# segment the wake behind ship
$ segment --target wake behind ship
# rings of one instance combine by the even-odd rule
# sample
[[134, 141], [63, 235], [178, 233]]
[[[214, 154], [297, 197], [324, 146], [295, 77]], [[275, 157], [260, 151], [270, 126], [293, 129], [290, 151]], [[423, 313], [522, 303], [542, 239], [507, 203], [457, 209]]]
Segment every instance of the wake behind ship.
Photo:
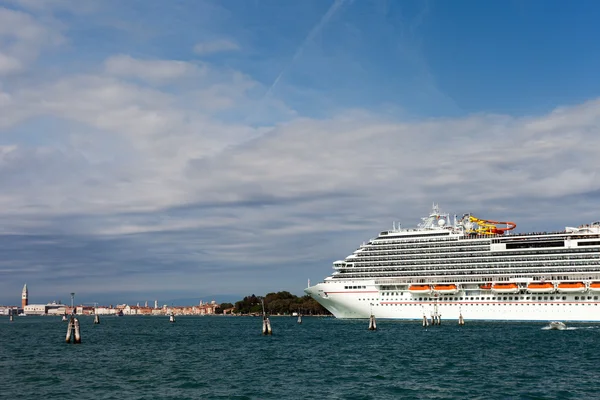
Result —
[[382, 232], [375, 238], [363, 244], [345, 259], [333, 263], [334, 272], [322, 282], [304, 290], [338, 318], [368, 318], [372, 314], [379, 318], [400, 319], [421, 319], [436, 315], [448, 319], [458, 319], [460, 315], [469, 320], [500, 320], [545, 321], [558, 320], [581, 321], [600, 321], [600, 221], [576, 228], [568, 227], [562, 232], [517, 234], [509, 233], [516, 227], [516, 223], [485, 220], [466, 213], [449, 224], [450, 216], [441, 212], [435, 204], [432, 211], [415, 229], [396, 228]]

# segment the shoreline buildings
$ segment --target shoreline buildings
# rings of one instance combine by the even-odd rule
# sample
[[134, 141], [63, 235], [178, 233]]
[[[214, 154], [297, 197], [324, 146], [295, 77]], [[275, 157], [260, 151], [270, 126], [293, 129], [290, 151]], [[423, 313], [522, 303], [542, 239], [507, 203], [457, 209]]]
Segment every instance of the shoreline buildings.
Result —
[[45, 304], [30, 304], [27, 284], [24, 284], [21, 294], [21, 306], [0, 306], [0, 315], [18, 314], [23, 315], [49, 315], [60, 316], [74, 312], [79, 315], [166, 315], [170, 314], [181, 315], [214, 315], [219, 305], [214, 300], [207, 304], [200, 301], [198, 305], [190, 306], [170, 306], [164, 305], [160, 308], [157, 300], [154, 301], [154, 307], [148, 307], [148, 301], [141, 307], [139, 302], [135, 305], [122, 304], [115, 307], [111, 305], [107, 306], [103, 306], [95, 304], [94, 306], [78, 305], [71, 307], [59, 301], [55, 301]]

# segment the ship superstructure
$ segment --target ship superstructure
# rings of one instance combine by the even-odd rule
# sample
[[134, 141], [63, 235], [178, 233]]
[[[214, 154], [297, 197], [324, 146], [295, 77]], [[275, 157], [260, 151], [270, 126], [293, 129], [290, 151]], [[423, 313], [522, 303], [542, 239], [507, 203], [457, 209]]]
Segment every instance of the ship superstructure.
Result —
[[372, 313], [378, 318], [415, 319], [441, 314], [445, 319], [458, 319], [461, 314], [466, 319], [495, 320], [545, 320], [600, 321], [600, 221], [575, 228], [569, 227], [560, 232], [540, 232], [524, 234], [513, 234], [516, 223], [481, 219], [467, 213], [460, 217], [442, 213], [435, 204], [432, 211], [415, 229], [392, 228], [365, 243], [344, 259], [333, 263], [334, 273], [322, 282], [304, 290], [338, 318], [368, 318]]

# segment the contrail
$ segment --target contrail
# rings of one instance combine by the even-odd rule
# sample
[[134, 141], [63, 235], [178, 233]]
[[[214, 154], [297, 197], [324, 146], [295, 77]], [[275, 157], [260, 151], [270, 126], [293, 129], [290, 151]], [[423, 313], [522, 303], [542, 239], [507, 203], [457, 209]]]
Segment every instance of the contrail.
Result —
[[321, 19], [312, 29], [304, 40], [298, 48], [292, 58], [287, 64], [280, 72], [274, 81], [265, 94], [265, 99], [271, 93], [274, 88], [278, 83], [284, 74], [295, 62], [301, 55], [303, 51], [306, 46], [319, 32], [326, 24], [337, 11], [347, 0], [335, 0], [334, 4], [328, 10]]

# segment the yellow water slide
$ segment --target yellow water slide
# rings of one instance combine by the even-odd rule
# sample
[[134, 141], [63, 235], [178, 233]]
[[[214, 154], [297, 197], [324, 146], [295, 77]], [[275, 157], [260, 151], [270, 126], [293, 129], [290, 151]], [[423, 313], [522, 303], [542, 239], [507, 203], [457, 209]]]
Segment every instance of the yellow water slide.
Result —
[[477, 228], [472, 230], [471, 232], [484, 235], [502, 235], [507, 231], [512, 230], [516, 227], [516, 223], [512, 222], [507, 222], [488, 220], [480, 219], [469, 214], [469, 220], [477, 225]]

